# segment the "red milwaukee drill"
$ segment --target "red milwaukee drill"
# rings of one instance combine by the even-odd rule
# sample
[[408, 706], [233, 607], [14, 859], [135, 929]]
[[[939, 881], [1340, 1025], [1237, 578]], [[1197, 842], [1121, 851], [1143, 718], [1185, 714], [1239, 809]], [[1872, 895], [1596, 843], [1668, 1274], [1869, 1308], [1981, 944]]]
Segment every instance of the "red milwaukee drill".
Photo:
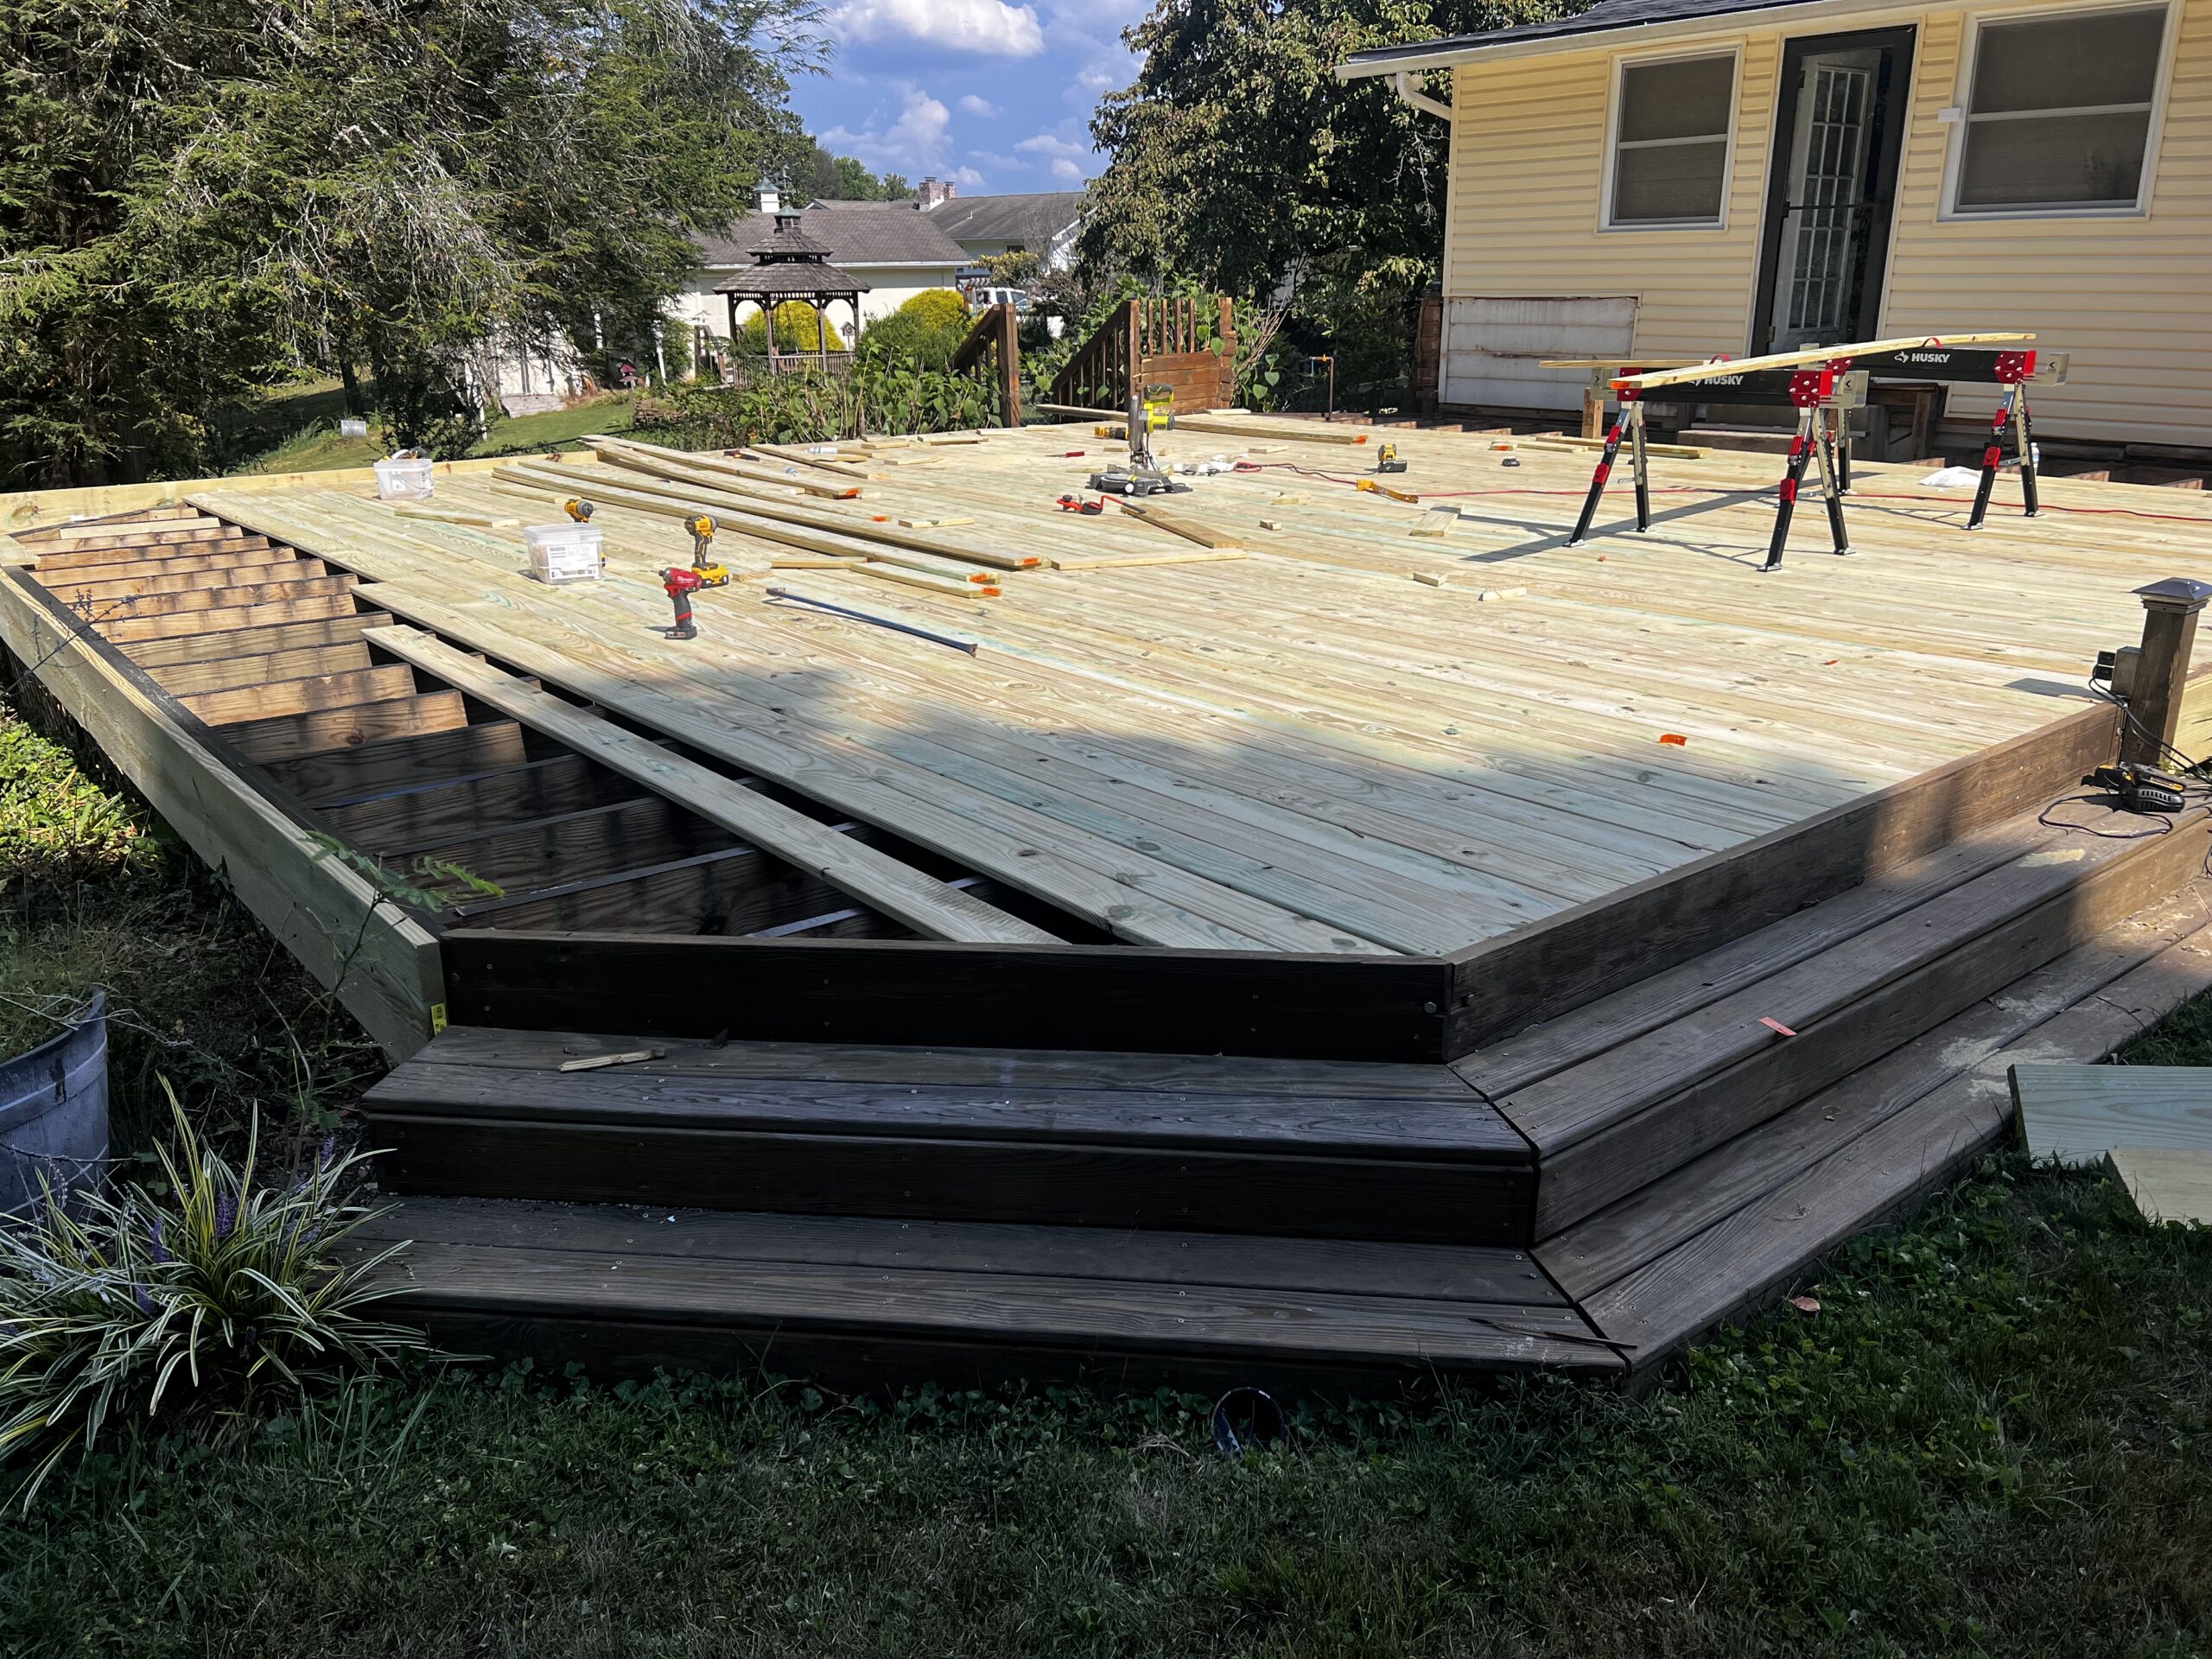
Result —
[[699, 572], [687, 567], [670, 567], [662, 572], [664, 588], [674, 606], [674, 625], [665, 635], [671, 639], [685, 640], [697, 638], [697, 632], [694, 621], [690, 594], [704, 585]]

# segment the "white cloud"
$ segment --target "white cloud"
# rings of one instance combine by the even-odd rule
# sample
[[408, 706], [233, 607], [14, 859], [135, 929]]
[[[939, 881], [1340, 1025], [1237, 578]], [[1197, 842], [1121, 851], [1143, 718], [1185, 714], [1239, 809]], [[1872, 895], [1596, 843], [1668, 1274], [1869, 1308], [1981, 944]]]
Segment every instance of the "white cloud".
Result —
[[957, 51], [1013, 57], [1033, 57], [1045, 50], [1044, 35], [1036, 10], [1030, 5], [1012, 6], [1002, 0], [844, 0], [830, 13], [829, 24], [842, 38], [860, 42], [903, 37]]
[[1084, 177], [1084, 169], [1073, 161], [1063, 156], [1053, 160], [1050, 169], [1055, 178], [1071, 182], [1080, 181]]
[[944, 105], [917, 86], [901, 86], [903, 103], [898, 117], [885, 127], [872, 120], [859, 132], [840, 126], [816, 135], [818, 142], [831, 152], [852, 155], [874, 168], [912, 172], [934, 171], [943, 167], [951, 114]]
[[967, 114], [986, 119], [997, 117], [1001, 112], [999, 108], [979, 96], [971, 93], [963, 96], [958, 102], [959, 108]]
[[1093, 153], [1090, 146], [1075, 143], [1052, 133], [1039, 132], [1016, 143], [1016, 149], [1070, 160], [1089, 156]]
[[971, 189], [981, 188], [986, 182], [984, 175], [974, 168], [962, 167], [952, 170], [950, 175], [951, 181], [963, 188]]

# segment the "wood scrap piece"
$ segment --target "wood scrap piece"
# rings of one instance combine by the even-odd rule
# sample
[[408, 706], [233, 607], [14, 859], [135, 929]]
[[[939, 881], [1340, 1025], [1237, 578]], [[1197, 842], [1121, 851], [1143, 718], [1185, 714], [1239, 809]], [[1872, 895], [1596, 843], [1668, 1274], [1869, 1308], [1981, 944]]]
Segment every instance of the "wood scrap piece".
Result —
[[1209, 549], [1230, 549], [1240, 545], [1235, 536], [1161, 510], [1147, 503], [1123, 500], [1119, 503], [1123, 512], [1163, 531]]
[[719, 454], [679, 451], [634, 441], [596, 436], [587, 439], [598, 454], [622, 464], [648, 467], [683, 481], [741, 480], [768, 484], [825, 499], [847, 500], [861, 493], [857, 482], [831, 483], [799, 472], [795, 462], [779, 467], [752, 463]]
[[658, 1047], [574, 1058], [561, 1062], [557, 1069], [563, 1072], [576, 1072], [602, 1069], [613, 1066], [645, 1062], [664, 1057], [666, 1051]]
[[1412, 572], [1412, 580], [1432, 588], [1443, 588], [1447, 584], [1448, 577], [1443, 574], [1422, 571]]
[[946, 528], [972, 524], [976, 521], [970, 517], [958, 516], [931, 517], [913, 517], [899, 516], [894, 521], [902, 527], [911, 529], [930, 529]]
[[1235, 548], [1142, 554], [1112, 553], [1056, 556], [1048, 561], [1052, 569], [1071, 572], [1103, 569], [1183, 564], [1242, 559], [1249, 556], [1243, 550]]
[[999, 597], [1001, 591], [998, 587], [963, 581], [874, 560], [850, 567], [853, 573], [919, 588], [949, 597], [968, 600]]
[[1371, 435], [1365, 431], [1352, 431], [1325, 424], [1269, 426], [1239, 418], [1203, 415], [1176, 416], [1170, 429], [1249, 437], [1341, 445], [1367, 444]]
[[2110, 1165], [2145, 1221], [2212, 1224], [2212, 1152], [2184, 1152], [2166, 1148], [2114, 1147], [2107, 1154]]
[[1282, 520], [1263, 518], [1258, 521], [1261, 528], [1270, 531], [1281, 531], [1286, 528]]
[[455, 508], [435, 507], [410, 502], [384, 503], [391, 512], [402, 518], [423, 519], [481, 528], [518, 528], [523, 521], [518, 518], [500, 517]]
[[2069, 1167], [2096, 1164], [2115, 1146], [2212, 1154], [2212, 1067], [2050, 1065], [2020, 1064], [2010, 1068], [2015, 1109], [2028, 1150], [2037, 1161], [2055, 1160]]
[[1511, 588], [1483, 589], [1477, 593], [1476, 597], [1478, 601], [1491, 602], [1524, 596], [1528, 591], [1525, 587], [1510, 587]]

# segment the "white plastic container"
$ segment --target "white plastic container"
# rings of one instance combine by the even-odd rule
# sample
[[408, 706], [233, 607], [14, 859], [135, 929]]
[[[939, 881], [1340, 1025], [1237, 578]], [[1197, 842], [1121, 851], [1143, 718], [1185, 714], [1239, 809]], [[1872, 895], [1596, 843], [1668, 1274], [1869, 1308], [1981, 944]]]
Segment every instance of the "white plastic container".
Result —
[[524, 531], [534, 575], [540, 581], [553, 585], [601, 579], [603, 569], [603, 534], [597, 527], [573, 523], [525, 526]]
[[426, 459], [393, 459], [372, 462], [379, 499], [423, 500], [433, 495], [432, 462]]

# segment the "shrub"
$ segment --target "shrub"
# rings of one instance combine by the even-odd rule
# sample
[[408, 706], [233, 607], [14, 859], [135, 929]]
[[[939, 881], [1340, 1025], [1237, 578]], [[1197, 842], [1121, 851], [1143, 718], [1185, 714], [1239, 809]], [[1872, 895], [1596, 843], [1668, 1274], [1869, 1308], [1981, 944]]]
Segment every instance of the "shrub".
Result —
[[898, 365], [928, 370], [944, 370], [965, 336], [972, 322], [967, 301], [957, 290], [934, 288], [913, 296], [891, 314], [870, 324], [858, 348], [861, 361], [880, 366]]
[[641, 401], [633, 410], [633, 428], [658, 442], [696, 449], [733, 448], [752, 444], [825, 442], [870, 434], [957, 430], [982, 426], [995, 419], [995, 395], [980, 381], [938, 372], [861, 365], [848, 374], [799, 373], [756, 376], [734, 388], [697, 385], [679, 389], [668, 402]]
[[73, 1446], [89, 1454], [108, 1420], [125, 1414], [180, 1416], [194, 1408], [246, 1420], [265, 1376], [302, 1396], [334, 1365], [370, 1366], [425, 1344], [416, 1332], [363, 1318], [364, 1308], [397, 1289], [366, 1282], [399, 1246], [364, 1260], [339, 1261], [334, 1249], [371, 1214], [341, 1198], [360, 1154], [333, 1159], [327, 1141], [311, 1166], [282, 1186], [259, 1179], [257, 1124], [237, 1169], [196, 1136], [172, 1092], [177, 1147], [159, 1151], [167, 1191], [127, 1185], [119, 1199], [85, 1192], [72, 1200], [73, 1216], [51, 1194], [44, 1212], [20, 1226], [0, 1226], [0, 1459], [27, 1451], [33, 1459], [18, 1488], [24, 1506]]
[[[776, 306], [774, 315], [776, 342], [779, 353], [812, 352], [824, 348], [836, 353], [847, 349], [833, 323], [826, 325], [826, 341], [822, 340], [826, 321], [811, 305], [792, 300]], [[734, 348], [744, 354], [765, 357], [767, 348], [766, 315], [756, 308], [741, 325]]]

